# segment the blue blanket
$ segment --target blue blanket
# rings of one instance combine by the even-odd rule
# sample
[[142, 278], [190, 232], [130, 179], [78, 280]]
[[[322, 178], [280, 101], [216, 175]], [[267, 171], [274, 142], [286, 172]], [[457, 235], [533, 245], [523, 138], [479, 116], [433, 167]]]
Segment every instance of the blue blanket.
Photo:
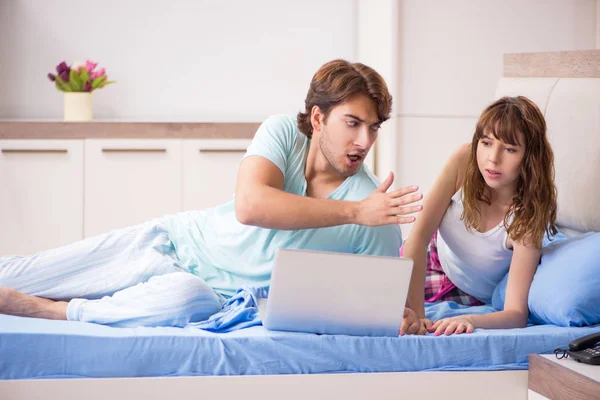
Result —
[[[205, 321], [190, 324], [190, 326], [217, 333], [224, 333], [261, 324], [257, 306], [259, 298], [268, 298], [268, 292], [264, 288], [244, 287], [225, 303], [221, 312], [215, 314]], [[457, 304], [453, 302], [442, 302], [433, 304], [426, 304], [426, 316], [433, 320], [464, 314], [484, 314], [496, 311], [490, 306], [470, 307]]]

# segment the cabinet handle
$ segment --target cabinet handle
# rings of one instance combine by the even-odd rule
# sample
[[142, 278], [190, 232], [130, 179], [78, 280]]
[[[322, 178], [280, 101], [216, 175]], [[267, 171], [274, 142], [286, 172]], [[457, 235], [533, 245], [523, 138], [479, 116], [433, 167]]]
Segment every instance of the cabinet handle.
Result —
[[2, 154], [3, 153], [68, 153], [68, 149], [1, 149]]
[[107, 153], [122, 153], [126, 152], [145, 153], [162, 153], [167, 152], [167, 149], [163, 148], [157, 148], [155, 149], [149, 148], [102, 148], [102, 152]]
[[233, 148], [227, 149], [229, 148], [218, 149], [214, 149], [202, 148], [198, 150], [201, 153], [244, 153], [248, 150], [244, 149], [239, 149]]

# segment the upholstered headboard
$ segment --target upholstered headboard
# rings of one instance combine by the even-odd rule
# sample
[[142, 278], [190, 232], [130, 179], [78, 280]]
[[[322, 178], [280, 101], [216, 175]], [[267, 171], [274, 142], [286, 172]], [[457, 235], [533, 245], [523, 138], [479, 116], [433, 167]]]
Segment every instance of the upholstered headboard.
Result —
[[499, 82], [496, 92], [496, 97], [522, 95], [534, 101], [545, 115], [548, 128], [548, 137], [555, 155], [555, 172], [558, 195], [558, 213], [557, 224], [565, 231], [572, 233], [592, 231], [600, 231], [600, 50], [547, 53], [507, 54], [504, 58], [504, 76]]

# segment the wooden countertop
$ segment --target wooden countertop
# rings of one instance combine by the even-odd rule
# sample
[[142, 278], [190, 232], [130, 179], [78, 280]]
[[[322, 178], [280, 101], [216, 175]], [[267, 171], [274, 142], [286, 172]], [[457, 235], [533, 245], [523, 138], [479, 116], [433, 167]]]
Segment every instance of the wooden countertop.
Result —
[[200, 123], [186, 122], [182, 123], [168, 122], [48, 122], [15, 121], [0, 121], [0, 139], [112, 139], [116, 138], [139, 139], [221, 139], [226, 138], [251, 139], [261, 123], [246, 123], [230, 122]]

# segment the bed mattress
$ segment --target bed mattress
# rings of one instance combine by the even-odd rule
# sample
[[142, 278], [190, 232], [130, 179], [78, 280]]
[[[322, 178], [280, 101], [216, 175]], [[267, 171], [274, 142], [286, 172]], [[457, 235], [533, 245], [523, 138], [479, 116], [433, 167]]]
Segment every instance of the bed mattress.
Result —
[[[586, 327], [562, 327], [547, 325], [534, 325], [521, 329], [491, 330], [477, 330], [471, 334], [444, 336], [361, 337], [268, 331], [261, 326], [254, 308], [247, 302], [239, 302], [218, 317], [201, 325], [182, 328], [164, 327], [117, 328], [81, 322], [56, 321], [0, 315], [0, 379], [72, 378], [85, 377], [124, 377], [340, 373], [416, 371], [489, 370], [504, 370], [527, 369], [528, 354], [552, 353], [554, 349], [567, 346], [569, 342], [578, 337], [600, 331], [600, 326]], [[485, 313], [495, 311], [491, 306], [465, 308], [454, 303], [439, 303], [427, 307], [427, 315], [432, 318], [446, 317], [463, 313]]]

